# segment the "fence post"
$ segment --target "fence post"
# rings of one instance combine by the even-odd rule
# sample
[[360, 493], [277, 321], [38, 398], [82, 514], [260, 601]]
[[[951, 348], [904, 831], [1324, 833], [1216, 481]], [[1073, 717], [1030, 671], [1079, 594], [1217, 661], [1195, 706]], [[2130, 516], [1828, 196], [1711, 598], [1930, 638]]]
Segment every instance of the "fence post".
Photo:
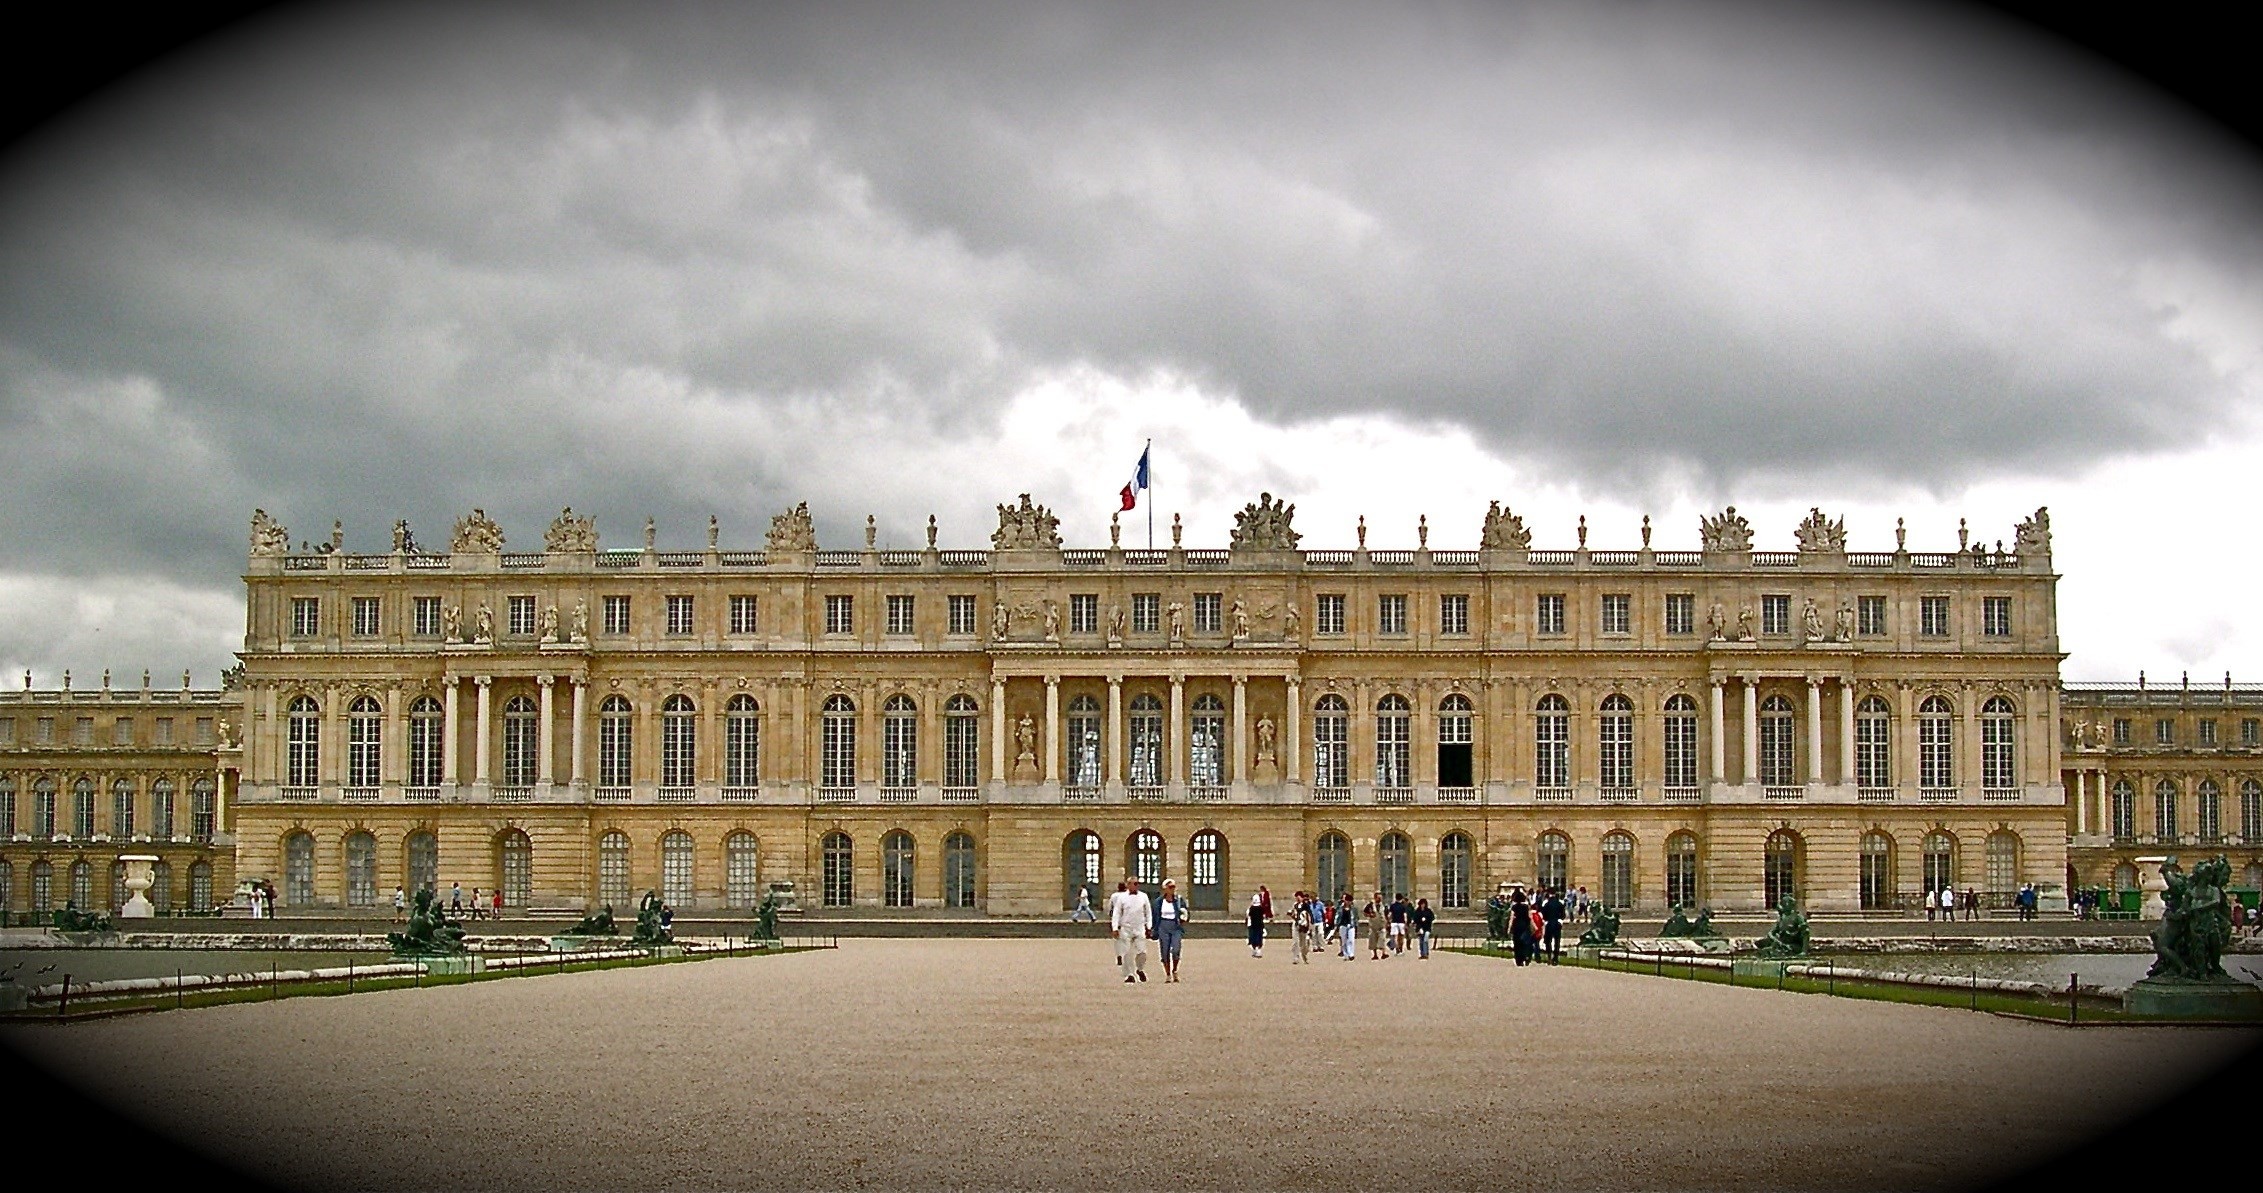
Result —
[[2078, 974], [2070, 973], [2069, 990], [2069, 997], [2070, 1025], [2075, 1025], [2078, 1020]]
[[181, 967], [176, 965], [176, 1005], [177, 1009], [185, 1008], [185, 998], [183, 990]]
[[61, 996], [58, 1005], [58, 1017], [66, 1017], [72, 975], [66, 971], [63, 979]]

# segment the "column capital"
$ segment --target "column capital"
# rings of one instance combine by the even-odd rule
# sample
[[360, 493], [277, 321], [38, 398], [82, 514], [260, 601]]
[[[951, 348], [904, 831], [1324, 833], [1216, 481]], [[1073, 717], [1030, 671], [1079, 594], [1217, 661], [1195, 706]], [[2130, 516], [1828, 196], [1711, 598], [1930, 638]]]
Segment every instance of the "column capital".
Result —
[[1119, 672], [1110, 672], [1105, 677], [1107, 684], [1112, 688], [1120, 688], [1124, 680], [1123, 674]]
[[535, 677], [537, 684], [541, 687], [547, 689], [552, 687], [558, 677], [550, 674], [540, 674]]
[[1239, 674], [1231, 675], [1231, 682], [1236, 689], [1240, 689], [1246, 686], [1249, 678], [1245, 675]]
[[489, 675], [478, 675], [473, 678], [476, 685], [482, 688], [490, 687], [493, 677]]
[[461, 681], [461, 677], [456, 675], [451, 674], [443, 677], [442, 682], [445, 687], [451, 689], [457, 688]]
[[1061, 681], [1061, 676], [1054, 674], [1049, 674], [1044, 676], [1044, 682], [1048, 688], [1056, 688]]

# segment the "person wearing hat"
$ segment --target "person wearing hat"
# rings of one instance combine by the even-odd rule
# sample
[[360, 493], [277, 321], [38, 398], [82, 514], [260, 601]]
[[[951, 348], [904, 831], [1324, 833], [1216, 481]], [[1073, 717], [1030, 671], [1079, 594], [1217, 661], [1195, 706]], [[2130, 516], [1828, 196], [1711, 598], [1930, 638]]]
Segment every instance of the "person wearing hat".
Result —
[[1261, 957], [1266, 934], [1266, 921], [1269, 914], [1268, 901], [1263, 894], [1253, 894], [1247, 912], [1248, 941], [1253, 957]]
[[1161, 961], [1164, 968], [1166, 982], [1179, 982], [1178, 971], [1188, 904], [1176, 892], [1175, 880], [1165, 879], [1154, 908], [1154, 926]]

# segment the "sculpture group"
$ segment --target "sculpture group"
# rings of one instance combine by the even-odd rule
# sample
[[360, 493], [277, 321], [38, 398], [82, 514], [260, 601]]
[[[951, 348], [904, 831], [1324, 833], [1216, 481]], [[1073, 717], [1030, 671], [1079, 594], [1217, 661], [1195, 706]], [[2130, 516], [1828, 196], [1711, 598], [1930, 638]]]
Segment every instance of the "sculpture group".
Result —
[[413, 898], [405, 931], [388, 933], [387, 939], [395, 956], [408, 957], [450, 956], [467, 952], [464, 929], [459, 922], [449, 918], [433, 890], [419, 887]]

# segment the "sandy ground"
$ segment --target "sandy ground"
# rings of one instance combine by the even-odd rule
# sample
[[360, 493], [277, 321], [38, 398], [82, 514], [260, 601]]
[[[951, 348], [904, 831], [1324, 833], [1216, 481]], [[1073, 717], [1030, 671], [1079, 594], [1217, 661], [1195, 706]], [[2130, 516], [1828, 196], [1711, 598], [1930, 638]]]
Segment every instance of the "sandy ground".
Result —
[[1121, 985], [1104, 942], [856, 939], [834, 951], [173, 1012], [5, 1033], [4, 1042], [110, 1104], [255, 1174], [290, 1187], [675, 1188], [765, 1187], [1328, 1188], [1941, 1188], [1993, 1177], [2079, 1141], [2177, 1088], [2252, 1041], [2251, 1035], [2208, 1029], [2067, 1030], [1982, 1015], [1451, 956], [1295, 966], [1279, 944], [1258, 961], [1234, 941], [1190, 941], [1182, 984]]

